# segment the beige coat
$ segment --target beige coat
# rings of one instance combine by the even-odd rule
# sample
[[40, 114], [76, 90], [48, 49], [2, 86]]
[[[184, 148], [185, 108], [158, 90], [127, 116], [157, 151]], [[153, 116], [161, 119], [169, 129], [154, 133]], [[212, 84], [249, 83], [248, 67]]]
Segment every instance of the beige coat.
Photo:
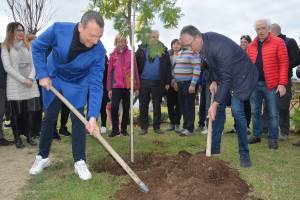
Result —
[[[9, 49], [2, 46], [2, 52], [1, 56], [4, 68], [7, 73], [7, 88], [6, 86], [7, 98], [9, 100], [25, 100], [40, 96], [36, 80], [35, 79], [35, 69], [32, 61], [31, 48], [27, 49], [24, 45], [15, 45]], [[28, 87], [23, 83], [27, 79], [33, 80], [33, 84], [32, 87]]]

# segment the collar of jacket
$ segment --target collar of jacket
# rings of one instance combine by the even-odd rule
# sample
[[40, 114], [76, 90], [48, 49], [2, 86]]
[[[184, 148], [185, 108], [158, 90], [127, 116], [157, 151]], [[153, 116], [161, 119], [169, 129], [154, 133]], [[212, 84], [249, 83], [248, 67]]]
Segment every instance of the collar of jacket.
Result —
[[128, 48], [127, 44], [124, 48], [123, 52], [120, 52], [118, 48], [116, 47], [113, 52], [113, 54], [118, 54], [116, 55], [121, 54], [125, 54], [123, 53], [127, 52]]
[[[265, 43], [269, 43], [272, 39], [273, 37], [277, 37], [273, 35], [269, 32], [268, 37], [262, 42]], [[253, 41], [254, 46], [258, 47], [258, 37], [256, 37]]]

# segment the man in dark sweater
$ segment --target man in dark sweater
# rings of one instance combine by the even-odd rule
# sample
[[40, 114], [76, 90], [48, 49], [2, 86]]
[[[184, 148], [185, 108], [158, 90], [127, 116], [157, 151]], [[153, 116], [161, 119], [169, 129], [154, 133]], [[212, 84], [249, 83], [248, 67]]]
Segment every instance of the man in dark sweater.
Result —
[[[171, 74], [171, 63], [170, 59], [169, 54], [166, 47], [159, 41], [159, 35], [158, 31], [152, 31], [150, 35], [150, 40], [149, 44], [145, 45], [140, 45], [136, 53], [137, 64], [140, 78], [140, 85], [139, 101], [140, 113], [141, 133], [142, 135], [147, 133], [148, 125], [148, 113], [150, 98], [151, 97], [153, 105], [153, 127], [155, 132], [159, 134], [164, 133], [160, 130], [161, 114], [161, 108], [162, 94], [164, 90], [169, 88], [172, 77]], [[152, 56], [152, 52], [157, 54]], [[162, 48], [163, 52], [160, 52]]]
[[1, 58], [1, 42], [0, 44], [0, 146], [6, 146], [14, 143], [10, 141], [9, 141], [4, 138], [2, 124], [3, 126], [3, 118], [5, 111], [6, 93], [6, 72], [4, 71], [3, 64]]

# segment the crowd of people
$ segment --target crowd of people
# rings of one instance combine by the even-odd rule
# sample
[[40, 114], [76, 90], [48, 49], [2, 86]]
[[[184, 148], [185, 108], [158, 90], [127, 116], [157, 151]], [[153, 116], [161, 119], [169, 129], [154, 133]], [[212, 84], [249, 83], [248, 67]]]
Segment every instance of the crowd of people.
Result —
[[[235, 126], [228, 132], [236, 132], [239, 146], [240, 167], [248, 167], [252, 166], [248, 144], [260, 143], [264, 132], [268, 132], [268, 149], [278, 149], [278, 138], [287, 140], [290, 130], [290, 122], [291, 80], [293, 68], [300, 64], [300, 52], [296, 41], [283, 35], [279, 24], [272, 24], [266, 19], [256, 20], [255, 25], [256, 37], [252, 40], [248, 34], [240, 37], [240, 46], [226, 36], [213, 32], [202, 33], [193, 25], [185, 26], [180, 33], [180, 38], [172, 40], [169, 50], [159, 39], [159, 32], [153, 29], [149, 34], [149, 41], [139, 45], [134, 57], [134, 77], [131, 76], [131, 51], [128, 46], [126, 37], [117, 34], [114, 42], [115, 48], [108, 58], [105, 49], [100, 39], [103, 34], [104, 22], [97, 12], [87, 11], [82, 17], [80, 23], [55, 23], [31, 42], [25, 35], [25, 28], [18, 21], [7, 24], [6, 38], [1, 45], [0, 81], [0, 146], [6, 146], [14, 143], [17, 148], [25, 148], [20, 135], [25, 135], [30, 145], [38, 145], [34, 138], [39, 138], [38, 154], [29, 172], [32, 175], [37, 175], [50, 165], [49, 153], [53, 139], [60, 139], [60, 135], [71, 136], [75, 173], [83, 180], [89, 180], [92, 176], [86, 164], [85, 144], [87, 130], [90, 135], [94, 134], [99, 113], [101, 113], [101, 133], [107, 133], [106, 119], [108, 115], [111, 120], [112, 129], [108, 137], [128, 136], [127, 127], [129, 122], [131, 77], [133, 78], [134, 95], [139, 101], [140, 136], [148, 134], [149, 122], [149, 105], [151, 100], [153, 107], [153, 129], [155, 134], [163, 134], [174, 130], [179, 136], [190, 136], [196, 131], [206, 134], [209, 119], [213, 121], [212, 144], [211, 154], [221, 154], [221, 140], [226, 119], [225, 108], [230, 105]], [[56, 97], [50, 90], [54, 86], [89, 120], [86, 126]], [[169, 120], [169, 127], [165, 130], [161, 130], [161, 102], [166, 95]], [[4, 139], [2, 126], [4, 115], [6, 120], [10, 119], [14, 141]], [[198, 92], [200, 97], [198, 125], [195, 129], [196, 99]], [[71, 134], [66, 128], [69, 114], [72, 122]], [[57, 119], [61, 111], [60, 128], [57, 132]], [[250, 124], [252, 119], [253, 135], [248, 138], [251, 133]], [[118, 116], [122, 104], [122, 118]], [[42, 120], [42, 109], [44, 114]], [[266, 126], [267, 131], [262, 127]]]

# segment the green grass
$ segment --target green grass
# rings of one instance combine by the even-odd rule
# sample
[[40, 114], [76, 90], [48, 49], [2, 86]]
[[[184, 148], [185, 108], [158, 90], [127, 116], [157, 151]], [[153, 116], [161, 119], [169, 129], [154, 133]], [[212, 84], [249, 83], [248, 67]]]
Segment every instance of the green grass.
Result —
[[[299, 135], [292, 135], [287, 142], [279, 142], [279, 150], [269, 150], [267, 146], [267, 140], [265, 137], [261, 144], [250, 146], [251, 156], [253, 163], [253, 167], [246, 169], [239, 168], [239, 160], [236, 135], [232, 134], [224, 134], [222, 138], [222, 147], [220, 159], [228, 162], [230, 166], [240, 171], [241, 177], [247, 181], [253, 188], [255, 196], [267, 200], [296, 200], [300, 199], [300, 148], [293, 147], [291, 143], [299, 139]], [[54, 164], [47, 170], [38, 176], [31, 178], [18, 200], [80, 200], [104, 200], [111, 199], [111, 197], [129, 178], [126, 176], [118, 177], [105, 173], [97, 173], [93, 172], [93, 179], [87, 182], [81, 181], [73, 172], [73, 165], [70, 142], [70, 138], [63, 138], [62, 142], [54, 142], [52, 148], [51, 154], [54, 158]], [[190, 137], [179, 137], [174, 133], [163, 135], [157, 135], [152, 132], [145, 136], [138, 136], [139, 129], [135, 127], [135, 152], [156, 152], [170, 154], [176, 154], [179, 150], [184, 150], [195, 153], [201, 150], [205, 149], [206, 137], [199, 134], [195, 134]], [[108, 154], [98, 141], [89, 137], [87, 140], [87, 158], [90, 165], [97, 163]], [[113, 138], [109, 138], [105, 137], [116, 151], [122, 154], [129, 154], [129, 137]], [[225, 132], [232, 127], [232, 119], [230, 114], [227, 114], [228, 118], [225, 127]], [[160, 144], [155, 143], [156, 140], [160, 141]], [[162, 128], [167, 127], [164, 124]]]

